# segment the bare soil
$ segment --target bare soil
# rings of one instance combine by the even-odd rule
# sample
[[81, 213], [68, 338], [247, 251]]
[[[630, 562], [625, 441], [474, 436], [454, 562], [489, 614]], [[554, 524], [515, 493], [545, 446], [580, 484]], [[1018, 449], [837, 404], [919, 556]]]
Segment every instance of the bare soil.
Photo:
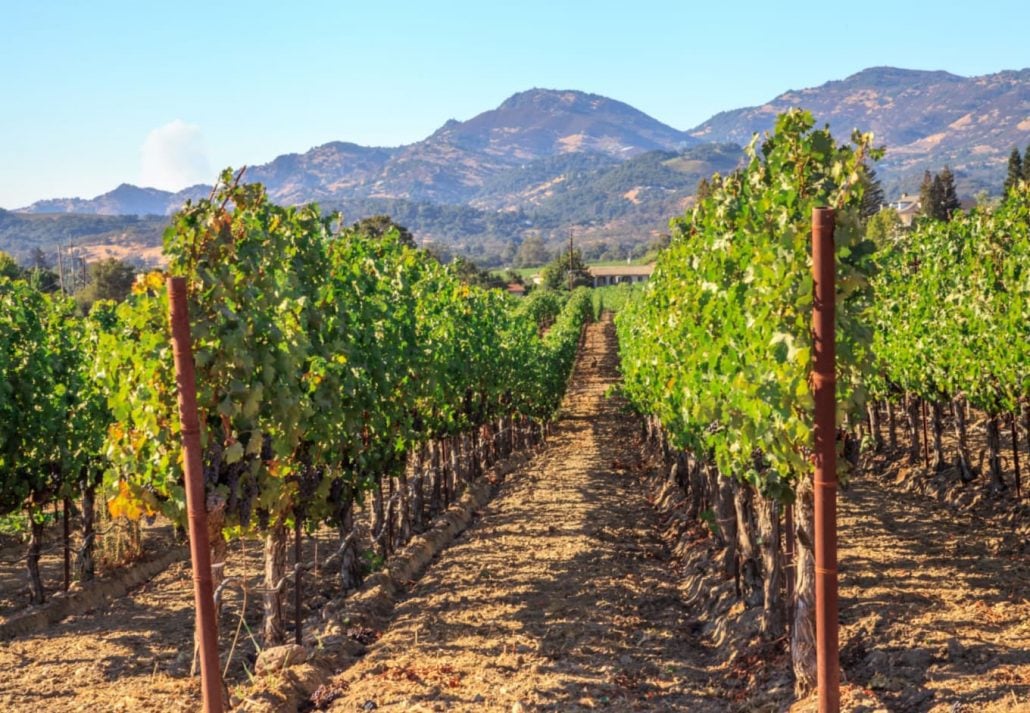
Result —
[[340, 675], [331, 688], [338, 697], [328, 710], [455, 711], [587, 711], [725, 711], [729, 705], [714, 686], [721, 677], [714, 656], [695, 633], [696, 625], [683, 605], [676, 576], [657, 533], [657, 517], [629, 468], [640, 457], [634, 446], [638, 423], [621, 400], [604, 395], [617, 378], [617, 351], [610, 322], [591, 325], [557, 427], [543, 453], [522, 472], [510, 476], [476, 522], [432, 566], [397, 607], [392, 624], [363, 660]]
[[873, 475], [858, 478], [841, 496], [839, 512], [842, 668], [855, 682], [872, 689], [891, 711], [945, 711], [949, 713], [1030, 710], [1030, 561], [1011, 541], [1011, 526], [965, 513], [952, 512], [920, 495], [885, 491]]

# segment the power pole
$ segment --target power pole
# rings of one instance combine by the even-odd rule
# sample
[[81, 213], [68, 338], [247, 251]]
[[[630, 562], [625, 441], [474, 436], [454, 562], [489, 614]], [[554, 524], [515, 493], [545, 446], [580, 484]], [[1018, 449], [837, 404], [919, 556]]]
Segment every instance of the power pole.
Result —
[[65, 289], [64, 280], [63, 262], [62, 251], [62, 247], [59, 243], [57, 247], [58, 255], [58, 262], [59, 280], [59, 284], [62, 294], [67, 294]]
[[569, 291], [571, 292], [573, 288], [573, 229], [570, 225], [569, 232], [569, 271], [568, 275]]

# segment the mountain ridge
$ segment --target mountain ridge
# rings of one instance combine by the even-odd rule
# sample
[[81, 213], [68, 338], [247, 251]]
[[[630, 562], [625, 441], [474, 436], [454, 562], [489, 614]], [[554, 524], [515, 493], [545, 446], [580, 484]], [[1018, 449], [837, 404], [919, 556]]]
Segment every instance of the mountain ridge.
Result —
[[[397, 147], [370, 147], [344, 141], [329, 142], [300, 153], [288, 153], [249, 168], [245, 179], [264, 183], [273, 201], [290, 204], [313, 201], [344, 209], [350, 220], [373, 210], [401, 210], [417, 235], [478, 251], [477, 241], [517, 243], [534, 231], [555, 242], [572, 227], [589, 240], [646, 240], [662, 232], [670, 216], [685, 209], [699, 177], [733, 169], [754, 133], [771, 129], [777, 113], [801, 105], [844, 140], [855, 127], [872, 132], [889, 150], [876, 168], [888, 195], [917, 189], [923, 171], [951, 166], [962, 194], [999, 190], [1010, 149], [1030, 144], [1030, 68], [965, 78], [942, 70], [916, 70], [879, 65], [812, 87], [788, 90], [760, 105], [721, 112], [683, 132], [617, 99], [575, 90], [535, 88], [515, 93], [496, 106], [463, 121], [450, 119], [421, 141]], [[92, 199], [70, 198], [39, 201], [21, 210], [29, 214], [168, 215], [187, 199], [206, 195], [211, 187], [198, 185], [173, 193], [125, 184]]]

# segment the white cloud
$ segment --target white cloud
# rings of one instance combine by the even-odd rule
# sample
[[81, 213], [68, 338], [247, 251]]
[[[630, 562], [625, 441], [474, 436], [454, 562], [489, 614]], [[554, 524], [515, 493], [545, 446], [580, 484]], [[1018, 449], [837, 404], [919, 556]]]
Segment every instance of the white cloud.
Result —
[[210, 183], [214, 178], [211, 172], [203, 135], [199, 126], [176, 119], [149, 132], [141, 148], [141, 165], [140, 182], [142, 186], [174, 191], [199, 183]]

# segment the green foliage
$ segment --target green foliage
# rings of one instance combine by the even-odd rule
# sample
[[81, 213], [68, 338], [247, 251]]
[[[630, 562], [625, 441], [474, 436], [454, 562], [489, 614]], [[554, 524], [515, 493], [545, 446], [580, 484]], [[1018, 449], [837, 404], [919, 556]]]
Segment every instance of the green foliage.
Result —
[[12, 280], [19, 279], [22, 275], [22, 270], [15, 259], [9, 254], [0, 251], [0, 278], [6, 278]]
[[89, 280], [85, 286], [75, 294], [75, 299], [82, 307], [84, 312], [88, 312], [94, 303], [99, 300], [111, 300], [117, 302], [124, 300], [130, 292], [136, 276], [136, 269], [131, 265], [121, 260], [114, 258], [106, 258], [89, 265]]
[[959, 210], [961, 205], [957, 195], [954, 179], [954, 175], [946, 165], [943, 170], [936, 175], [932, 175], [929, 171], [925, 172], [920, 191], [921, 208], [923, 215], [930, 219], [941, 221], [949, 221]]
[[627, 395], [639, 410], [659, 416], [675, 445], [711, 457], [724, 474], [745, 478], [772, 496], [790, 498], [793, 482], [812, 468], [806, 454], [811, 447], [813, 406], [810, 383], [812, 282], [809, 234], [813, 206], [836, 208], [839, 418], [857, 411], [863, 400], [861, 375], [868, 365], [871, 334], [862, 317], [868, 301], [873, 245], [864, 239], [860, 214], [866, 175], [862, 161], [879, 157], [870, 135], [854, 134], [851, 146], [838, 144], [827, 130], [815, 129], [812, 115], [796, 109], [778, 117], [774, 133], [748, 147], [748, 163], [740, 172], [712, 179], [710, 195], [689, 214], [675, 220], [672, 245], [660, 254], [652, 280], [616, 315]]
[[406, 246], [414, 248], [416, 245], [413, 234], [406, 227], [396, 224], [389, 215], [379, 214], [361, 219], [351, 226], [351, 231], [373, 238], [379, 238], [396, 231], [399, 241]]
[[549, 289], [555, 290], [581, 287], [592, 286], [593, 280], [584, 261], [580, 250], [573, 250], [571, 254], [567, 251], [560, 253], [541, 270], [542, 284]]
[[[535, 316], [507, 294], [465, 283], [461, 264], [442, 265], [426, 251], [413, 249], [394, 226], [380, 232], [358, 224], [336, 233], [337, 217], [323, 218], [317, 207], [283, 208], [270, 203], [259, 185], [237, 185], [227, 172], [213, 198], [185, 206], [165, 236], [170, 273], [187, 277], [208, 492], [224, 499], [229, 528], [263, 527], [295, 518], [334, 521], [352, 499], [404, 464], [406, 453], [426, 440], [454, 434], [510, 414], [549, 419], [561, 400], [585, 312], [583, 294], [568, 302], [543, 340]], [[138, 283], [129, 299], [115, 309], [114, 327], [99, 335], [100, 370], [116, 423], [110, 430], [108, 451], [125, 500], [142, 510], [159, 509], [178, 519], [183, 513], [178, 426], [167, 322], [167, 299], [162, 275], [153, 274]]]
[[591, 291], [594, 319], [598, 320], [604, 311], [609, 311], [617, 313], [624, 308], [626, 304], [632, 300], [636, 294], [643, 289], [643, 283], [620, 283], [620, 284], [598, 287]]
[[1024, 180], [1024, 169], [1022, 157], [1018, 149], [1014, 147], [1010, 155], [1007, 167], [1006, 178], [1004, 182], [1002, 191], [1003, 195], [1008, 194], [1011, 189], [1017, 185], [1019, 181]]
[[869, 218], [866, 224], [866, 236], [879, 247], [883, 246], [899, 238], [904, 230], [902, 221], [897, 211], [893, 208], [883, 208]]
[[76, 317], [73, 302], [63, 298], [52, 298], [24, 282], [0, 278], [0, 515], [23, 510], [31, 517], [39, 514], [48, 501], [72, 494], [77, 473], [89, 444], [80, 443], [77, 428], [88, 388], [82, 383], [85, 375], [81, 345], [83, 325]]
[[1016, 410], [1019, 399], [1030, 394], [1030, 377], [1025, 369], [1030, 360], [1030, 191], [1021, 183], [996, 209], [982, 208], [956, 216], [949, 222], [924, 221], [903, 240], [892, 242], [880, 258], [881, 269], [874, 283], [877, 298], [870, 311], [876, 328], [874, 346], [879, 369], [869, 380], [878, 397], [888, 395], [891, 387], [936, 401], [962, 394], [974, 406], [993, 414]]

